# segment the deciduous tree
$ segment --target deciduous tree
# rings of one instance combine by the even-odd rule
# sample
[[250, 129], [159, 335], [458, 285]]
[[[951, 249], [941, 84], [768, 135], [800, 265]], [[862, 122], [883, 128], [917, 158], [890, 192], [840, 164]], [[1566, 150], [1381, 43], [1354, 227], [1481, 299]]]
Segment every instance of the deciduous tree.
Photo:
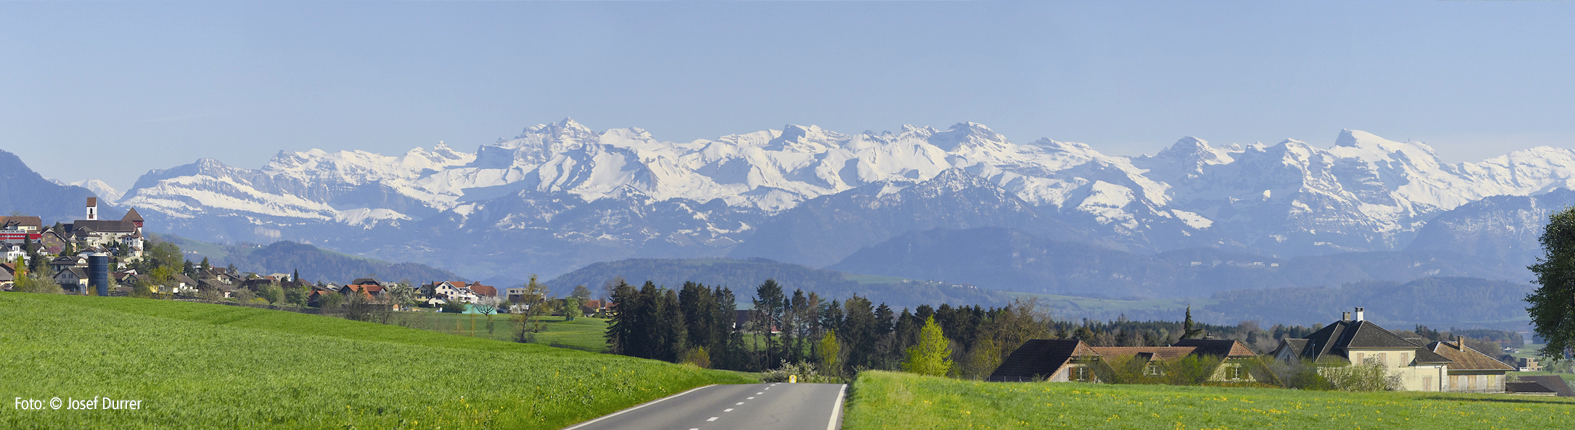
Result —
[[1568, 208], [1550, 215], [1550, 220], [1539, 240], [1545, 253], [1529, 269], [1536, 274], [1536, 283], [1541, 285], [1526, 298], [1534, 332], [1546, 342], [1541, 354], [1545, 359], [1562, 358], [1565, 351], [1575, 345], [1575, 208]]

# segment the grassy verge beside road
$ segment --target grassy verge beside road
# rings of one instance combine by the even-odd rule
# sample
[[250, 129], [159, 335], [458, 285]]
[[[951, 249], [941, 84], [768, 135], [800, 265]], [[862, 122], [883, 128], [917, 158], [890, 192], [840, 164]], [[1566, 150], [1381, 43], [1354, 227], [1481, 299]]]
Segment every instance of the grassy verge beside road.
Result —
[[1350, 393], [1247, 388], [1061, 383], [998, 383], [958, 380], [888, 372], [864, 372], [855, 382], [843, 426], [848, 429], [1031, 429], [1050, 428], [1219, 429], [1278, 428], [1303, 429], [1354, 428], [1439, 428], [1522, 429], [1565, 428], [1575, 420], [1575, 400], [1559, 398], [1407, 392]]
[[[557, 428], [705, 384], [750, 382], [745, 375], [696, 369], [655, 361], [467, 337], [327, 317], [241, 307], [139, 299], [0, 293], [0, 364], [0, 396], [44, 400], [45, 410], [11, 409], [0, 415], [0, 428], [250, 428], [261, 427], [324, 428]], [[96, 397], [142, 401], [138, 410], [52, 410], [46, 405], [53, 397], [82, 399]]]

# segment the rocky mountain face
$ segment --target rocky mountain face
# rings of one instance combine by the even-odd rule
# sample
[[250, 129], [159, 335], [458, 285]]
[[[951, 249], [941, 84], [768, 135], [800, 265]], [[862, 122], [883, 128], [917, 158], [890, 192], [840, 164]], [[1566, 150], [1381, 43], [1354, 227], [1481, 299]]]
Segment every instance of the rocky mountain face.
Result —
[[357, 151], [280, 153], [260, 170], [238, 169], [210, 160], [148, 173], [119, 200], [172, 233], [209, 241], [300, 241], [382, 259], [430, 263], [478, 279], [523, 279], [529, 272], [551, 277], [594, 262], [637, 257], [764, 257], [821, 267], [907, 232], [943, 228], [1005, 227], [1050, 240], [1081, 242], [1143, 255], [1178, 249], [1214, 248], [1278, 258], [1406, 249], [1435, 216], [1491, 196], [1537, 196], [1568, 186], [1575, 175], [1575, 151], [1540, 147], [1477, 163], [1444, 163], [1423, 143], [1390, 141], [1361, 131], [1343, 131], [1327, 149], [1299, 141], [1217, 147], [1189, 137], [1152, 156], [1107, 156], [1084, 144], [1043, 139], [1020, 145], [974, 122], [943, 129], [906, 126], [895, 132], [838, 133], [812, 126], [795, 126], [686, 142], [662, 142], [637, 127], [594, 131], [571, 120], [529, 127], [520, 134], [465, 153], [443, 145], [392, 156]]
[[1435, 217], [1418, 232], [1416, 239], [1407, 246], [1406, 250], [1441, 250], [1466, 254], [1488, 261], [1503, 261], [1508, 265], [1522, 268], [1536, 263], [1543, 254], [1539, 240], [1551, 214], [1575, 205], [1575, 191], [1559, 189], [1544, 194], [1529, 196], [1496, 196], [1469, 203]]

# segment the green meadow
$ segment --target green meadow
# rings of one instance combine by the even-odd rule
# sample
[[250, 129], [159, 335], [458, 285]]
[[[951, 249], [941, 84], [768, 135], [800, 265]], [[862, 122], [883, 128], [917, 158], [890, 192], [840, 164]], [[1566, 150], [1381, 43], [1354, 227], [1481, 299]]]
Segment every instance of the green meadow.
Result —
[[[427, 329], [455, 335], [480, 337], [503, 341], [513, 341], [518, 331], [518, 325], [512, 322], [508, 313], [492, 316], [492, 330], [488, 330], [487, 316], [482, 315], [443, 313], [412, 313], [399, 316], [410, 320], [410, 327]], [[563, 317], [547, 316], [538, 318], [543, 322], [541, 331], [535, 334], [533, 343], [593, 352], [605, 352], [607, 348], [605, 334], [608, 320], [597, 318], [580, 317], [566, 322]]]
[[[743, 374], [703, 370], [648, 360], [446, 334], [438, 332], [286, 312], [220, 305], [125, 298], [0, 293], [0, 394], [14, 403], [15, 398], [43, 400], [45, 410], [21, 410], [12, 405], [0, 414], [0, 428], [243, 428], [266, 427], [311, 428], [559, 428], [704, 384], [752, 382]], [[142, 401], [137, 410], [53, 410], [46, 405], [54, 397], [79, 399], [100, 397]]]
[[1407, 429], [1430, 428], [1515, 429], [1568, 429], [1575, 420], [1575, 399], [1410, 392], [1360, 393], [1305, 391], [1264, 388], [1197, 387], [1063, 383], [998, 383], [960, 380], [887, 372], [862, 372], [851, 391], [843, 428], [854, 429], [1034, 429], [1057, 428], [1171, 429], [1249, 429], [1272, 428], [1303, 429]]

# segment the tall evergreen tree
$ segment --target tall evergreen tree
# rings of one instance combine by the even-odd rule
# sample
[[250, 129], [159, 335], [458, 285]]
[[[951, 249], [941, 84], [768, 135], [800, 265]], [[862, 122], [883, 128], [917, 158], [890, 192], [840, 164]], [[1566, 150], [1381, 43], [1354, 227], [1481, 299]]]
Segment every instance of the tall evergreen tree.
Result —
[[773, 279], [767, 279], [757, 289], [753, 303], [759, 322], [755, 327], [756, 332], [765, 335], [766, 341], [763, 347], [764, 357], [763, 367], [772, 368], [778, 366], [779, 354], [776, 353], [778, 346], [773, 334], [773, 329], [779, 325], [784, 304], [783, 288]]
[[656, 332], [657, 344], [652, 358], [673, 362], [677, 362], [687, 348], [686, 334], [687, 330], [677, 293], [671, 289], [661, 288], [655, 292], [659, 297], [657, 320], [654, 326]]
[[712, 346], [715, 330], [714, 317], [715, 299], [711, 290], [703, 285], [691, 281], [685, 283], [679, 292], [678, 301], [684, 317], [688, 343], [694, 347], [707, 347], [708, 351], [717, 352]]
[[873, 361], [875, 350], [875, 317], [872, 305], [868, 299], [855, 295], [843, 303], [846, 315], [839, 333], [843, 337], [842, 348], [848, 352], [847, 364], [855, 368], [862, 367], [870, 367]]
[[637, 354], [639, 346], [633, 343], [638, 343], [639, 332], [637, 326], [636, 316], [638, 312], [638, 291], [620, 279], [612, 288], [610, 294], [610, 302], [608, 315], [609, 321], [605, 336], [611, 353], [632, 356], [642, 356]]

